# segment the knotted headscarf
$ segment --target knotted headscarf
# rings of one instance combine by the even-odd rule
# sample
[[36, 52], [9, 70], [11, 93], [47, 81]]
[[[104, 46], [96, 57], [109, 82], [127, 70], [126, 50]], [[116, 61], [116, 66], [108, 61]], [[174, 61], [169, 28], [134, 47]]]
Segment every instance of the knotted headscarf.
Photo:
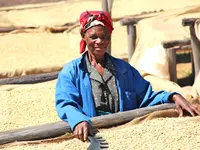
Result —
[[108, 13], [104, 11], [85, 11], [87, 12], [83, 12], [80, 16], [80, 20], [79, 18], [80, 24], [80, 29], [81, 27], [80, 31], [82, 38], [81, 42], [80, 43], [80, 53], [83, 53], [84, 52], [86, 47], [86, 43], [83, 39], [86, 31], [90, 28], [97, 25], [101, 25], [106, 27], [110, 33], [111, 34], [113, 29], [112, 22], [112, 20]]

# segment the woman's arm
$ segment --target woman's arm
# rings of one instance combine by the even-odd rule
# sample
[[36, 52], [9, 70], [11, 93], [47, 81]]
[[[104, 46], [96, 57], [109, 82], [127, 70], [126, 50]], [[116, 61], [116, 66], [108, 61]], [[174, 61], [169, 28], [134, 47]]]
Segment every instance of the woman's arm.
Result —
[[[137, 79], [137, 84], [140, 84], [140, 89], [138, 89], [138, 95], [139, 107], [144, 107], [151, 106], [159, 104], [169, 103], [174, 102], [178, 111], [179, 111], [179, 115], [182, 116], [183, 114], [183, 110], [187, 111], [188, 112], [193, 116], [198, 115], [200, 115], [200, 108], [197, 106], [189, 103], [184, 97], [179, 94], [175, 92], [169, 93], [171, 92], [161, 91], [156, 92], [152, 90], [152, 88], [151, 84], [147, 81], [140, 75], [138, 71], [134, 71], [134, 75]], [[161, 82], [160, 84], [162, 84]]]
[[80, 104], [82, 103], [82, 99], [79, 91], [75, 84], [76, 74], [72, 64], [67, 64], [62, 70], [59, 74], [56, 86], [56, 93], [55, 97], [56, 105], [56, 110], [58, 114], [59, 117], [63, 120], [67, 122], [69, 122], [69, 124], [72, 130], [74, 130], [74, 127], [79, 123], [85, 121], [89, 123], [91, 123], [90, 118], [84, 114], [84, 113]]

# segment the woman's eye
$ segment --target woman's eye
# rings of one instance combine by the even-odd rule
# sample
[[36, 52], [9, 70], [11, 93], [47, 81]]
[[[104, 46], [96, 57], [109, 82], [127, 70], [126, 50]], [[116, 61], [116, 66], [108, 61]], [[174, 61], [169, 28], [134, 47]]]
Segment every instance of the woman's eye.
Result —
[[104, 36], [102, 37], [94, 36], [89, 37], [93, 40], [95, 40], [99, 38], [99, 39], [104, 40], [109, 40], [110, 38], [110, 36]]
[[94, 40], [98, 38], [97, 36], [91, 36], [90, 38]]

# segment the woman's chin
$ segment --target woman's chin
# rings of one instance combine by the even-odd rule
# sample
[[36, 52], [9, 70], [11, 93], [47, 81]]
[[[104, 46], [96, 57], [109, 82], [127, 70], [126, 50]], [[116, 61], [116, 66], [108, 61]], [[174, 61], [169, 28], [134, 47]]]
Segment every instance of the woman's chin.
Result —
[[98, 53], [105, 53], [106, 51], [106, 49], [104, 48], [95, 48], [95, 52]]

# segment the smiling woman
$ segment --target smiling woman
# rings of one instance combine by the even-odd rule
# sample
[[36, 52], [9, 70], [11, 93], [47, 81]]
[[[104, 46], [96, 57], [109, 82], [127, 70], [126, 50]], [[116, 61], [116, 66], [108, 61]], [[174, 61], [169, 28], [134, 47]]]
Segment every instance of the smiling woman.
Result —
[[72, 130], [75, 137], [85, 142], [89, 135], [94, 135], [90, 131], [92, 117], [131, 110], [144, 107], [167, 103], [175, 102], [177, 108], [180, 115], [183, 115], [183, 110], [188, 111], [193, 116], [200, 115], [200, 108], [196, 107], [191, 104], [182, 96], [180, 94], [163, 91], [156, 92], [152, 90], [151, 84], [142, 77], [136, 69], [126, 62], [120, 59], [118, 59], [106, 53], [107, 48], [110, 42], [110, 37], [113, 30], [112, 21], [107, 12], [101, 11], [85, 11], [80, 16], [80, 23], [82, 39], [80, 43], [80, 52], [82, 55], [80, 58], [73, 60], [65, 65], [61, 72], [59, 73], [56, 88], [56, 109], [59, 117], [64, 121], [68, 122]]
[[92, 51], [91, 56], [93, 53], [93, 57], [94, 56], [97, 63], [103, 62], [102, 60], [104, 59], [104, 55], [107, 49], [108, 45], [110, 41], [110, 35], [108, 31], [105, 27], [101, 26], [96, 26], [92, 28], [87, 31], [84, 37], [85, 42], [86, 41], [88, 49], [89, 49], [91, 53]]

